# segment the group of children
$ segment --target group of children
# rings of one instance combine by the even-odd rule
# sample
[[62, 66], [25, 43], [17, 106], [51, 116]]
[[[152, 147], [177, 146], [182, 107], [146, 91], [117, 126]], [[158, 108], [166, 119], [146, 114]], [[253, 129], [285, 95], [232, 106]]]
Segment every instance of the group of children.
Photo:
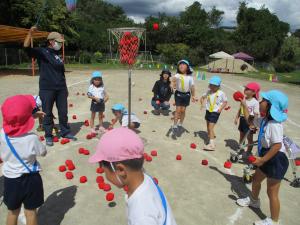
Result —
[[[115, 118], [111, 125], [111, 129], [118, 120], [123, 126], [104, 133], [98, 143], [95, 154], [88, 160], [92, 163], [98, 163], [103, 169], [108, 180], [118, 188], [128, 187], [126, 198], [128, 209], [128, 224], [135, 225], [176, 225], [172, 211], [164, 193], [152, 178], [143, 171], [144, 155], [144, 146], [140, 137], [132, 130], [140, 127], [140, 122], [134, 114], [131, 115], [131, 124], [128, 124], [128, 112], [122, 104], [116, 104], [111, 108]], [[1, 108], [3, 120], [3, 128], [0, 135], [2, 166], [2, 172], [4, 176], [4, 202], [8, 208], [7, 225], [16, 225], [21, 206], [24, 205], [27, 225], [37, 225], [36, 209], [44, 203], [43, 183], [39, 173], [40, 167], [36, 157], [46, 155], [46, 148], [39, 140], [38, 136], [30, 131], [34, 126], [34, 117], [43, 117], [43, 112], [36, 110], [36, 102], [32, 96], [18, 95], [6, 99]], [[241, 105], [235, 120], [239, 125], [241, 139], [248, 133], [248, 129], [255, 131], [254, 127], [259, 128], [258, 141], [258, 155], [253, 164], [257, 166], [253, 179], [252, 190], [252, 195], [246, 198], [237, 200], [238, 205], [260, 208], [259, 194], [262, 181], [267, 178], [267, 190], [270, 201], [271, 217], [255, 223], [269, 225], [278, 224], [280, 206], [278, 197], [280, 184], [288, 168], [288, 162], [284, 152], [282, 123], [287, 119], [286, 111], [288, 106], [288, 99], [286, 95], [277, 90], [261, 93], [262, 100], [258, 103], [260, 87], [256, 82], [245, 85], [245, 99], [240, 99]], [[190, 99], [196, 103], [194, 79], [193, 81], [192, 70], [187, 60], [181, 60], [178, 64], [177, 74], [173, 77], [168, 71], [163, 71], [160, 80], [154, 85], [152, 103], [155, 110], [168, 110], [170, 97], [174, 92], [176, 108], [173, 130], [180, 129], [185, 118], [186, 107], [190, 104]], [[221, 89], [221, 77], [213, 76], [209, 82], [209, 89], [200, 99], [201, 109], [206, 100], [206, 111], [205, 116], [210, 143], [204, 149], [215, 150], [215, 136], [214, 127], [227, 103], [227, 97]], [[105, 109], [105, 103], [109, 98], [105, 90], [101, 72], [96, 71], [92, 75], [91, 83], [88, 92], [88, 96], [91, 100], [91, 126], [92, 132], [96, 132], [94, 121], [97, 111], [99, 114], [99, 131], [103, 130], [103, 113]], [[249, 137], [249, 143], [253, 142], [253, 135]], [[128, 126], [133, 129], [124, 128]]]

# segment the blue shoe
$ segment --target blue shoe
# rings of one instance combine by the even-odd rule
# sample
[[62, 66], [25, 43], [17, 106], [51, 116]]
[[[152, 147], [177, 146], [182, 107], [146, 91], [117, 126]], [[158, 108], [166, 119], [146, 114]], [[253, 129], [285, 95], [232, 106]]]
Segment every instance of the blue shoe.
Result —
[[51, 146], [55, 145], [53, 143], [52, 137], [46, 137], [46, 145], [51, 147]]
[[77, 141], [77, 138], [71, 134], [68, 134], [62, 137], [65, 138], [75, 141]]

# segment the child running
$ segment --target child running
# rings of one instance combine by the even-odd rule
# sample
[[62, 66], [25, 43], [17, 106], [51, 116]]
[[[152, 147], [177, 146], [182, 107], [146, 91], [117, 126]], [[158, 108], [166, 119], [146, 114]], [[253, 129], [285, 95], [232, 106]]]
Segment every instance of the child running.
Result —
[[170, 206], [164, 194], [161, 189], [149, 175], [145, 174], [143, 169], [144, 157], [144, 146], [140, 137], [130, 129], [122, 127], [109, 131], [102, 136], [96, 148], [96, 152], [89, 160], [90, 163], [99, 163], [104, 170], [105, 175], [108, 180], [117, 187], [120, 188], [128, 187], [126, 198], [126, 201], [128, 209], [127, 213], [128, 221], [128, 225], [176, 225], [176, 223]]
[[192, 95], [192, 102], [196, 101], [195, 93], [194, 80], [192, 74], [193, 71], [188, 61], [186, 60], [180, 60], [178, 63], [177, 67], [177, 71], [176, 75], [172, 78], [172, 86], [175, 91], [175, 98], [176, 110], [174, 119], [174, 123], [172, 127], [173, 133], [176, 133], [178, 128], [182, 128], [182, 125], [185, 118], [186, 107], [189, 106], [191, 97]]
[[214, 128], [216, 124], [223, 109], [226, 107], [227, 103], [227, 98], [225, 94], [221, 89], [220, 91], [222, 79], [218, 76], [213, 76], [209, 81], [209, 90], [202, 96], [200, 100], [201, 108], [202, 110], [204, 102], [206, 101], [206, 112], [205, 119], [207, 123], [207, 130], [209, 139], [209, 143], [208, 144], [204, 146], [204, 150], [210, 151], [214, 151], [216, 146], [215, 145], [215, 135]]
[[[256, 225], [270, 225], [279, 224], [280, 203], [279, 198], [279, 192], [281, 180], [283, 179], [289, 164], [288, 159], [285, 153], [285, 148], [283, 142], [283, 127], [282, 123], [287, 120], [288, 97], [283, 93], [277, 90], [272, 90], [261, 94], [263, 99], [260, 103], [260, 111], [262, 118], [256, 118], [254, 121], [254, 126], [259, 127], [258, 146], [258, 156], [253, 163], [257, 168], [253, 177], [252, 186], [252, 191], [251, 196], [237, 200], [237, 204], [244, 207], [249, 206], [255, 208], [260, 208], [260, 204], [259, 195], [261, 187], [261, 183], [267, 178], [267, 192], [270, 204], [271, 217], [254, 223]], [[246, 100], [241, 100], [241, 107], [243, 107], [245, 119], [248, 120], [249, 116], [248, 108]]]
[[[259, 83], [254, 82], [253, 82], [246, 84], [244, 92], [245, 96], [245, 100], [248, 108], [250, 121], [259, 116], [259, 101], [258, 103], [260, 87]], [[240, 138], [239, 143], [240, 145], [242, 141], [249, 131], [250, 129], [248, 121], [245, 119], [244, 114], [242, 106], [238, 111], [234, 122], [236, 126], [238, 124], [239, 124]], [[253, 146], [253, 134], [255, 133], [251, 130], [247, 137], [248, 143], [247, 155], [248, 154], [253, 154], [251, 153]]]
[[[129, 115], [127, 111], [123, 105], [119, 103], [117, 104], [115, 104], [112, 108], [112, 113], [113, 113], [115, 117], [112, 121], [110, 128], [114, 128], [112, 127], [119, 121], [122, 127], [128, 127], [128, 123]], [[137, 129], [140, 127], [141, 123], [137, 116], [133, 113], [131, 113], [130, 119], [131, 119], [129, 128], [132, 129], [136, 130]]]
[[103, 126], [103, 120], [105, 108], [105, 104], [108, 100], [109, 98], [105, 90], [101, 72], [99, 71], [95, 71], [92, 73], [92, 77], [90, 83], [90, 84], [87, 95], [88, 95], [88, 98], [92, 99], [90, 108], [91, 114], [90, 127], [91, 125], [91, 133], [96, 133], [96, 130], [94, 126], [94, 122], [96, 114], [97, 113], [98, 113], [99, 123], [99, 133], [103, 133], [105, 130]]
[[[26, 225], [37, 225], [37, 214], [36, 209], [40, 207], [44, 202], [44, 198], [43, 183], [39, 172], [41, 168], [36, 158], [38, 156], [46, 156], [46, 148], [39, 140], [38, 136], [30, 132], [34, 126], [34, 120], [32, 112], [36, 106], [36, 103], [32, 95], [17, 95], [6, 99], [1, 108], [3, 120], [3, 128], [0, 135], [1, 157], [3, 161], [2, 172], [4, 176], [4, 196], [3, 200], [8, 209], [7, 221], [6, 225], [17, 225], [18, 218], [22, 204], [23, 204], [25, 209]], [[40, 116], [45, 115], [39, 111], [34, 116]]]
[[170, 79], [172, 73], [168, 70], [163, 70], [160, 75], [160, 79], [156, 81], [154, 85], [152, 90], [153, 94], [153, 97], [151, 103], [154, 108], [154, 115], [159, 115], [160, 113], [160, 109], [162, 110], [164, 115], [166, 115], [169, 113], [164, 113], [170, 109], [170, 105], [169, 101], [171, 97], [173, 92], [172, 91]]

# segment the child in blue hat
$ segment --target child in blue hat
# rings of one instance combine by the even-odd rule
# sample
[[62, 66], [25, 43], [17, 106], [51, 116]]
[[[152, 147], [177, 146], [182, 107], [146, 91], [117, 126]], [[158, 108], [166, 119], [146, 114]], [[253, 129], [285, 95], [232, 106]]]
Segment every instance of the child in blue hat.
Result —
[[215, 150], [215, 142], [214, 140], [216, 136], [215, 135], [214, 129], [215, 125], [216, 124], [223, 109], [226, 107], [227, 103], [227, 98], [225, 93], [221, 90], [220, 90], [222, 79], [218, 76], [213, 76], [209, 81], [209, 90], [205, 93], [203, 95], [200, 100], [201, 108], [202, 110], [204, 102], [206, 101], [206, 112], [205, 119], [207, 123], [207, 130], [209, 139], [209, 143], [208, 144], [204, 146], [204, 150], [213, 151]]
[[104, 87], [104, 85], [102, 77], [102, 73], [99, 71], [93, 71], [91, 79], [90, 84], [87, 95], [92, 101], [91, 102], [90, 110], [91, 112], [91, 118], [90, 122], [91, 130], [92, 133], [96, 133], [96, 131], [94, 127], [94, 122], [96, 114], [97, 113], [98, 113], [99, 123], [99, 131], [104, 133], [105, 129], [103, 127], [103, 114], [105, 110], [105, 103], [108, 101], [109, 97]]
[[[283, 142], [283, 127], [282, 123], [287, 120], [288, 97], [280, 91], [276, 90], [272, 90], [261, 94], [263, 99], [260, 103], [260, 112], [262, 117], [254, 119], [254, 126], [259, 127], [258, 146], [258, 156], [253, 163], [257, 168], [253, 177], [252, 188], [252, 192], [251, 196], [237, 200], [237, 204], [244, 207], [248, 206], [256, 208], [260, 208], [260, 204], [259, 195], [261, 187], [261, 183], [267, 178], [267, 191], [270, 203], [271, 218], [267, 218], [263, 220], [255, 222], [256, 225], [262, 224], [265, 225], [270, 225], [279, 224], [279, 215], [280, 209], [279, 194], [280, 184], [288, 168], [289, 163], [285, 152], [285, 148]], [[249, 119], [249, 112], [245, 99], [241, 103], [241, 108], [243, 106], [245, 118]]]
[[186, 107], [188, 107], [190, 103], [190, 98], [194, 102], [196, 101], [195, 92], [194, 80], [192, 75], [193, 71], [188, 61], [186, 60], [180, 60], [178, 63], [177, 67], [177, 71], [176, 75], [172, 78], [172, 86], [175, 91], [174, 95], [175, 97], [176, 111], [175, 113], [174, 124], [172, 127], [173, 133], [176, 133], [177, 129], [182, 127], [182, 124], [185, 118], [185, 115]]

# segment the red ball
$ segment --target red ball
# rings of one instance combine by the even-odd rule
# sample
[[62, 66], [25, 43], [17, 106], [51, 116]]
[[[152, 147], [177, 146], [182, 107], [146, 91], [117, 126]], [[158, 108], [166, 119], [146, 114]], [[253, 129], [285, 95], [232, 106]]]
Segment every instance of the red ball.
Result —
[[96, 181], [98, 183], [103, 183], [104, 181], [104, 180], [103, 176], [97, 176]]
[[114, 200], [114, 193], [110, 192], [106, 194], [106, 200], [110, 202]]
[[206, 166], [207, 164], [208, 166], [208, 160], [204, 159], [205, 160], [202, 160], [201, 164]]
[[123, 188], [124, 191], [127, 192], [128, 192], [128, 186], [126, 184]]
[[85, 120], [84, 123], [84, 125], [88, 127], [89, 125], [89, 120]]
[[40, 136], [39, 139], [40, 141], [44, 141], [45, 139], [45, 137], [44, 136]]
[[81, 176], [80, 179], [80, 183], [86, 183], [87, 181], [87, 177], [85, 176]]
[[155, 177], [153, 177], [154, 182], [158, 185], [158, 179]]
[[73, 179], [73, 173], [68, 171], [69, 172], [65, 172], [67, 173], [65, 174], [67, 179], [70, 179], [68, 180]]
[[190, 146], [190, 148], [195, 149], [197, 148], [197, 145], [195, 143], [191, 143]]
[[148, 155], [147, 154], [146, 160], [147, 162], [151, 162], [152, 161], [152, 157]]
[[96, 173], [100, 174], [104, 173], [104, 169], [102, 167], [98, 167], [96, 170]]
[[59, 142], [59, 138], [56, 136], [53, 137], [53, 142]]
[[232, 165], [233, 164], [229, 161], [226, 161], [224, 164], [224, 168], [230, 169]]
[[151, 152], [151, 156], [155, 157], [156, 155], [157, 157], [157, 151], [156, 150], [152, 150]]
[[241, 91], [236, 91], [235, 93], [234, 91], [233, 98], [235, 101], [240, 101], [244, 99], [244, 97], [243, 93], [239, 92]]
[[252, 163], [256, 161], [256, 157], [252, 155], [251, 154], [248, 158], [248, 160], [251, 164]]
[[176, 160], [182, 160], [182, 156], [178, 154], [176, 157]]
[[98, 188], [102, 190], [103, 190], [106, 184], [103, 182], [99, 183], [98, 184]]
[[153, 26], [153, 30], [158, 30], [159, 28], [159, 24], [158, 23], [154, 23]]
[[78, 116], [74, 115], [72, 117], [74, 120], [78, 118], [76, 117]]
[[59, 171], [61, 172], [65, 172], [66, 170], [66, 166], [65, 165], [61, 165], [60, 167], [59, 165]]
[[89, 150], [87, 150], [85, 149], [83, 154], [86, 155], [90, 155], [90, 154]]
[[111, 188], [110, 184], [105, 184], [104, 188], [102, 189], [106, 192], [111, 190]]
[[96, 137], [96, 133], [93, 132], [90, 134], [92, 138]]
[[84, 154], [85, 149], [81, 147], [81, 148], [78, 149], [79, 154]]
[[86, 139], [89, 139], [87, 140], [92, 139], [91, 133], [90, 135], [89, 133], [86, 137]]
[[295, 160], [295, 164], [296, 166], [300, 166], [300, 160]]

